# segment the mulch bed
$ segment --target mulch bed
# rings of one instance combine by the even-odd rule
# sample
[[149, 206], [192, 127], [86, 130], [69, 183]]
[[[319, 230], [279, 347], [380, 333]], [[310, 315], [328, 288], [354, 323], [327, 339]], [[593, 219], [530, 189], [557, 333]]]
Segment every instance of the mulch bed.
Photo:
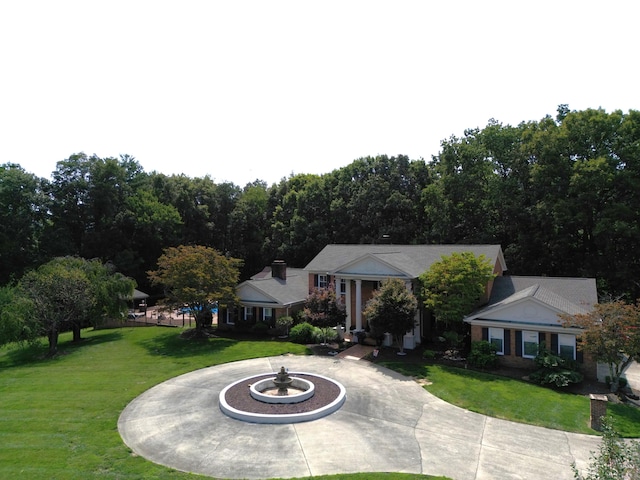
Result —
[[264, 379], [275, 377], [275, 373], [258, 376], [252, 378], [246, 382], [241, 382], [228, 389], [225, 395], [225, 399], [230, 406], [241, 411], [259, 414], [290, 414], [305, 413], [316, 410], [329, 404], [337, 398], [340, 392], [339, 387], [334, 383], [323, 378], [311, 375], [296, 374], [292, 372], [292, 376], [304, 379], [312, 382], [315, 386], [314, 395], [306, 401], [290, 404], [274, 404], [264, 403], [254, 399], [250, 393], [250, 385]]

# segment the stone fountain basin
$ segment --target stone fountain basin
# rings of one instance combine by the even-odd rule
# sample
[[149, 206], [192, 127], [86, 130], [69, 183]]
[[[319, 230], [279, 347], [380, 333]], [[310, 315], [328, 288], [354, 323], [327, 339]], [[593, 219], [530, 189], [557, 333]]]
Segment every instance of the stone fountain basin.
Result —
[[[253, 398], [249, 393], [250, 386], [267, 380], [273, 384], [274, 373], [266, 373], [244, 378], [226, 386], [219, 394], [219, 408], [226, 415], [234, 419], [252, 423], [273, 424], [288, 424], [311, 421], [324, 417], [338, 410], [344, 403], [346, 399], [346, 391], [343, 385], [333, 379], [320, 375], [304, 372], [294, 372], [290, 375], [307, 378], [309, 382], [324, 385], [320, 387], [315, 385], [315, 393], [308, 400], [295, 403], [282, 404], [261, 402]], [[234, 392], [241, 397], [245, 396], [249, 401], [254, 403], [253, 407], [230, 393]], [[244, 388], [245, 393], [241, 394]]]
[[250, 394], [255, 399], [267, 403], [296, 403], [304, 401], [312, 397], [315, 392], [315, 387], [312, 382], [302, 378], [296, 377], [290, 377], [292, 381], [288, 389], [288, 394], [283, 396], [266, 393], [264, 391], [277, 390], [277, 388], [274, 384], [272, 379], [267, 379], [259, 381], [251, 385], [250, 390]]

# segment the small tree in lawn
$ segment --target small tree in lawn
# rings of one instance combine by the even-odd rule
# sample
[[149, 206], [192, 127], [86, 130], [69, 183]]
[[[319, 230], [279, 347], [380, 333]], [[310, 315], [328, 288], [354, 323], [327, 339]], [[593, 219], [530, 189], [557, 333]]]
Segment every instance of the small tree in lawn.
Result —
[[380, 288], [374, 292], [365, 309], [364, 313], [374, 336], [380, 336], [387, 332], [392, 334], [400, 349], [399, 354], [403, 354], [403, 336], [409, 331], [413, 329], [417, 310], [417, 299], [406, 287], [404, 282], [398, 279], [389, 279], [384, 282]]
[[[346, 309], [344, 303], [337, 296], [333, 287], [328, 288], [314, 289], [306, 299], [303, 312], [303, 320], [322, 329], [339, 325], [345, 321], [346, 315]], [[323, 342], [326, 343], [326, 337]]]
[[443, 256], [441, 261], [435, 263], [419, 277], [421, 285], [421, 293], [425, 307], [432, 310], [437, 321], [442, 322], [448, 326], [457, 326], [461, 324], [463, 317], [474, 310], [485, 293], [488, 282], [495, 277], [491, 263], [484, 255], [476, 256], [471, 252], [455, 252], [448, 256]]
[[592, 355], [594, 360], [608, 365], [611, 382], [611, 391], [615, 393], [619, 387], [620, 377], [628, 365], [635, 360], [640, 362], [640, 307], [636, 304], [627, 304], [621, 301], [615, 301], [595, 305], [592, 311], [586, 314], [562, 315], [565, 326], [572, 327], [578, 326], [584, 329], [582, 335], [580, 336], [583, 350]]
[[242, 264], [241, 260], [224, 256], [212, 248], [204, 246], [183, 246], [166, 248], [157, 261], [158, 270], [147, 272], [152, 284], [164, 286], [169, 304], [175, 307], [188, 306], [194, 316], [197, 334], [202, 335], [206, 326], [210, 324], [212, 315], [212, 309], [216, 301], [223, 305], [229, 305], [237, 302], [235, 290], [239, 277], [239, 269]]
[[125, 298], [131, 295], [135, 286], [134, 281], [114, 272], [109, 268], [96, 261], [89, 261], [76, 257], [63, 257], [54, 259], [23, 276], [17, 288], [28, 301], [33, 334], [47, 335], [49, 343], [49, 357], [57, 353], [59, 332], [69, 329], [73, 330], [75, 341], [80, 340], [80, 328], [93, 318], [100, 318], [104, 315], [117, 315], [126, 310]]

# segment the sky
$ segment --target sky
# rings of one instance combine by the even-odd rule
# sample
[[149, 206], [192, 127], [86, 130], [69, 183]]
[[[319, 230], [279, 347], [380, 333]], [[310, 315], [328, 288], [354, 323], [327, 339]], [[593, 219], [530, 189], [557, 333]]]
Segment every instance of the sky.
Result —
[[558, 105], [567, 103], [572, 111], [593, 108], [628, 111], [640, 109], [638, 23], [640, 4], [637, 0], [580, 1], [410, 0], [325, 0], [321, 1], [111, 0], [1, 0], [0, 5], [0, 164], [14, 163], [41, 177], [50, 178], [58, 162], [79, 151], [103, 157], [133, 156], [147, 172], [205, 177], [242, 186], [257, 179], [272, 184], [295, 174], [326, 174], [364, 156], [401, 154], [428, 161], [439, 152], [441, 141], [464, 133], [467, 128], [483, 128], [492, 118], [507, 126], [555, 115]]

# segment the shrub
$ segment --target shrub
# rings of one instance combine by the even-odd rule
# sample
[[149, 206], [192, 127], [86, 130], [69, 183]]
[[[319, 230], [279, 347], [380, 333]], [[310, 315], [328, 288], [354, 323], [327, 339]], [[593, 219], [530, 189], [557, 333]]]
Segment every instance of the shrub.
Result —
[[269, 329], [269, 325], [267, 323], [263, 322], [257, 322], [256, 324], [251, 327], [252, 334], [253, 333], [257, 335], [263, 336], [267, 335]]
[[316, 338], [317, 333], [316, 332], [320, 330], [307, 322], [302, 323], [298, 324], [291, 328], [289, 335], [291, 341], [296, 343], [307, 344], [314, 343]]
[[335, 330], [331, 327], [325, 327], [321, 328], [317, 328], [315, 341], [318, 343], [325, 343], [335, 341], [337, 338], [337, 334]]
[[279, 317], [276, 321], [276, 325], [277, 327], [280, 331], [282, 335], [288, 335], [289, 331], [289, 328], [293, 325], [294, 321], [293, 317], [289, 316], [281, 316], [283, 317]]
[[428, 360], [434, 360], [436, 357], [436, 352], [432, 350], [424, 350], [423, 355], [423, 359]]
[[552, 385], [558, 387], [566, 387], [570, 384], [575, 383], [580, 383], [583, 379], [583, 375], [577, 371], [577, 366], [576, 362], [561, 357], [551, 352], [542, 345], [534, 361], [539, 368], [528, 376], [532, 382], [542, 385]]
[[476, 341], [472, 342], [471, 349], [468, 359], [469, 364], [475, 367], [485, 369], [493, 369], [498, 367], [498, 358], [495, 345], [487, 341]]
[[460, 334], [455, 331], [444, 331], [442, 336], [448, 345], [452, 348], [459, 349], [462, 345], [464, 341], [464, 335]]
[[637, 441], [629, 442], [625, 442], [616, 430], [610, 417], [602, 417], [603, 436], [601, 444], [597, 453], [591, 452], [591, 461], [584, 476], [577, 468], [575, 462], [572, 465], [575, 480], [637, 479], [640, 478], [640, 445]]

